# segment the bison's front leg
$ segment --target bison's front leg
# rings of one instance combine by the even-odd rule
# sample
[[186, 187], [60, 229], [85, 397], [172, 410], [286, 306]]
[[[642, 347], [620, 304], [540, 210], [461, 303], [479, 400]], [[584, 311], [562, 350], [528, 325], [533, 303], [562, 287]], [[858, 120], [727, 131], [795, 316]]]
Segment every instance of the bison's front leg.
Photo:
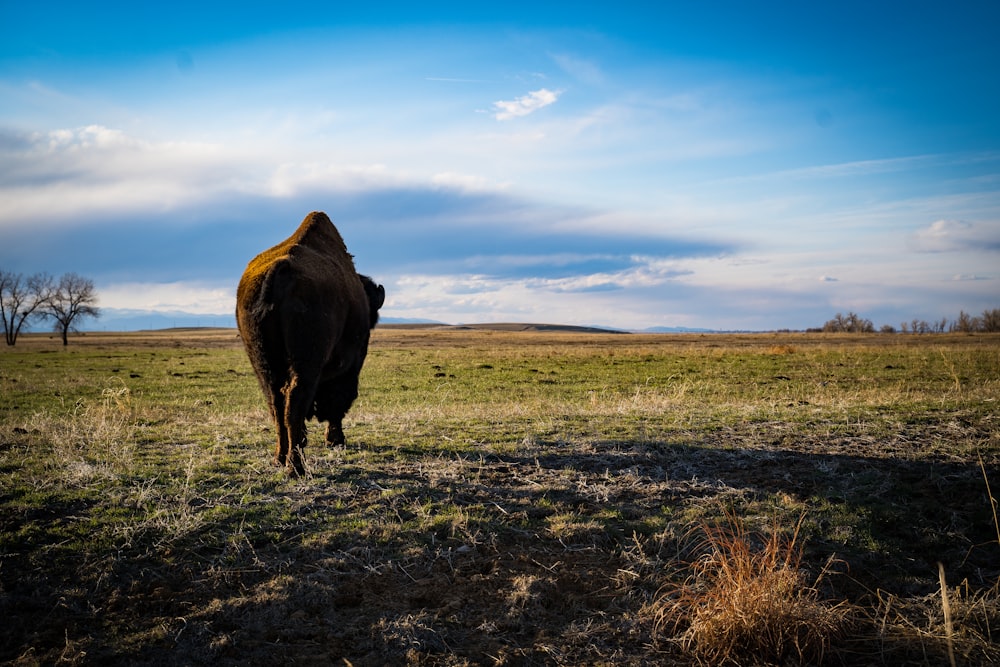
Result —
[[333, 446], [345, 446], [346, 438], [343, 428], [343, 419], [358, 394], [358, 372], [361, 368], [355, 368], [346, 375], [327, 382], [322, 385], [317, 393], [316, 404], [316, 415], [319, 420], [327, 422], [326, 437], [327, 444]]
[[341, 422], [335, 422], [331, 420], [327, 425], [326, 434], [326, 443], [330, 446], [342, 446], [346, 445], [346, 439]]

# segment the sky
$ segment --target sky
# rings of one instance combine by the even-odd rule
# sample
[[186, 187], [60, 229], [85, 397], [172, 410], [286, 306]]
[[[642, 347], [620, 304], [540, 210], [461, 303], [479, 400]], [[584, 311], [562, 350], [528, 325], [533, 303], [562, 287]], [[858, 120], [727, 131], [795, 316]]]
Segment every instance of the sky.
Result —
[[448, 322], [539, 322], [624, 328], [681, 327], [733, 330], [805, 329], [852, 311], [880, 326], [980, 313], [1000, 305], [1000, 2], [798, 2], [434, 3], [188, 2], [156, 3], [0, 2], [0, 269], [28, 274], [75, 272], [94, 281], [104, 315], [98, 327], [156, 314], [231, 323], [239, 278], [251, 257], [288, 237], [309, 211], [324, 210], [339, 228], [359, 270], [386, 287], [382, 318]]

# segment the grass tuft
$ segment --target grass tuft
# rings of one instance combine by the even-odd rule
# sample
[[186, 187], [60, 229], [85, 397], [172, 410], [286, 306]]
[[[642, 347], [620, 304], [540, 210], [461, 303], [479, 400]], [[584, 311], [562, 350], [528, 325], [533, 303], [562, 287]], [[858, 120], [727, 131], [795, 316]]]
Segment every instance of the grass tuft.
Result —
[[713, 665], [783, 664], [790, 661], [800, 664], [820, 664], [834, 638], [843, 634], [850, 619], [850, 608], [844, 603], [832, 603], [821, 599], [817, 586], [830, 567], [830, 562], [810, 585], [801, 566], [803, 553], [798, 537], [802, 524], [801, 517], [790, 538], [777, 527], [761, 538], [750, 534], [738, 517], [728, 512], [726, 523], [716, 526], [702, 524], [697, 530], [703, 535], [696, 540], [695, 549], [702, 554], [690, 564], [691, 575], [679, 584], [668, 584], [661, 588], [651, 608], [656, 636], [666, 635], [699, 663]]
[[872, 631], [867, 633], [878, 637], [878, 655], [883, 664], [952, 664], [983, 665], [1000, 663], [1000, 647], [996, 644], [1000, 633], [1000, 596], [995, 589], [976, 591], [965, 581], [958, 587], [947, 587], [943, 580], [943, 570], [939, 570], [942, 578], [940, 591], [920, 597], [903, 597], [882, 591], [878, 591], [878, 604], [871, 619]]

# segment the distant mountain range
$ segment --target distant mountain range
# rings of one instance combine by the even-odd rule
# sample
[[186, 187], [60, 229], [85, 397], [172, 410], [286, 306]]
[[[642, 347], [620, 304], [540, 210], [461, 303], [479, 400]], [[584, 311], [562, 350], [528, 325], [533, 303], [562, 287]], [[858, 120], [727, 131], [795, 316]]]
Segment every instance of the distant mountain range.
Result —
[[[179, 311], [147, 311], [103, 308], [99, 319], [88, 319], [81, 322], [80, 330], [85, 331], [133, 331], [199, 327], [216, 328], [236, 328], [235, 314], [196, 314]], [[629, 330], [600, 326], [583, 326], [535, 323], [477, 323], [453, 325], [430, 319], [381, 317], [380, 324], [399, 326], [433, 326], [520, 331], [529, 331], [615, 333], [714, 333], [711, 329], [685, 327], [655, 327], [639, 330]], [[34, 331], [46, 329], [36, 326]]]
[[178, 311], [148, 311], [102, 308], [99, 319], [88, 319], [80, 322], [80, 331], [134, 331], [176, 328], [205, 327], [236, 328], [235, 314], [196, 314]]
[[[220, 328], [236, 328], [235, 314], [196, 314], [179, 311], [147, 311], [103, 308], [99, 319], [88, 319], [81, 322], [80, 327], [81, 331], [133, 331], [199, 327]], [[443, 323], [430, 320], [384, 317], [379, 321], [386, 324], [420, 324], [443, 325]], [[44, 330], [44, 326], [34, 330]]]
[[715, 330], [703, 328], [679, 327], [666, 327], [660, 326], [658, 327], [653, 327], [641, 330], [642, 333], [715, 333]]

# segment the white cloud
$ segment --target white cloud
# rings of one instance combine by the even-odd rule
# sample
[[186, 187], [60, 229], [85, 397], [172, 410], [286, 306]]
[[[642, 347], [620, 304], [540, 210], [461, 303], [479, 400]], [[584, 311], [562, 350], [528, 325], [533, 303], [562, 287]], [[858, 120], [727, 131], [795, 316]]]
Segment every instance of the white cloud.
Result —
[[94, 212], [140, 211], [151, 206], [163, 211], [179, 203], [189, 203], [232, 186], [232, 181], [238, 177], [240, 160], [214, 144], [183, 142], [150, 142], [131, 137], [118, 130], [96, 125], [71, 129], [61, 129], [17, 137], [17, 143], [0, 150], [0, 227], [43, 218], [70, 220]]
[[543, 88], [536, 91], [532, 91], [527, 94], [512, 101], [500, 101], [494, 102], [495, 118], [501, 121], [526, 116], [557, 101], [561, 91], [553, 91]]
[[311, 191], [357, 192], [390, 188], [421, 187], [453, 188], [464, 191], [500, 191], [506, 187], [479, 176], [449, 171], [427, 176], [379, 163], [350, 162], [290, 151], [276, 157], [268, 145], [253, 147], [182, 141], [156, 142], [138, 138], [120, 130], [97, 125], [1, 137], [0, 150], [0, 228], [19, 226], [35, 220], [58, 221], [69, 227], [75, 220], [195, 206], [214, 201], [238, 200], [248, 195], [290, 198]]
[[[394, 295], [384, 314], [394, 317], [424, 318], [449, 322], [520, 321], [553, 322], [575, 324], [600, 324], [623, 327], [638, 327], [649, 320], [650, 310], [659, 311], [648, 300], [652, 294], [654, 301], [671, 292], [665, 286], [676, 283], [678, 278], [689, 273], [687, 269], [678, 269], [673, 262], [638, 256], [631, 258], [637, 265], [618, 271], [608, 271], [576, 276], [549, 278], [534, 276], [504, 278], [470, 273], [445, 275], [407, 274], [394, 279], [386, 290]], [[508, 258], [512, 262], [529, 263], [532, 258]]]
[[942, 219], [934, 222], [928, 226], [917, 231], [913, 236], [913, 241], [917, 252], [938, 253], [967, 249], [974, 243], [975, 231], [973, 225], [963, 221]]
[[405, 186], [411, 183], [402, 174], [390, 171], [384, 164], [356, 165], [344, 165], [328, 162], [288, 162], [277, 166], [263, 185], [263, 191], [275, 197], [290, 197], [312, 189], [335, 189], [341, 191], [358, 191], [383, 187]]
[[180, 311], [196, 314], [217, 314], [234, 312], [235, 306], [235, 288], [212, 286], [197, 282], [178, 281], [170, 283], [144, 283], [138, 282], [118, 283], [99, 287], [99, 306], [106, 308], [149, 311]]
[[459, 190], [469, 192], [479, 192], [501, 191], [509, 189], [510, 183], [495, 183], [482, 176], [453, 172], [443, 172], [431, 176], [431, 183], [436, 187]]

